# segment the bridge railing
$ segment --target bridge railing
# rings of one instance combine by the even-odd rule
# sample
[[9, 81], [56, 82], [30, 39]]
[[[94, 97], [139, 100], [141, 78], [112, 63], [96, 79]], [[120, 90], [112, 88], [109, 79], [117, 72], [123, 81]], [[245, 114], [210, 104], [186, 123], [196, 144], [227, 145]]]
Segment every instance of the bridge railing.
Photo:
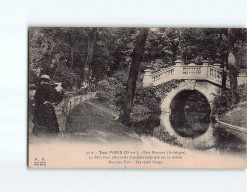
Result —
[[169, 68], [160, 69], [162, 70], [153, 73], [152, 78], [153, 81], [156, 81], [162, 78], [173, 75], [174, 73], [174, 67], [167, 67]]
[[205, 76], [205, 71], [202, 66], [185, 66], [181, 67], [182, 69], [182, 73], [183, 77], [189, 76], [187, 77], [194, 76]]
[[[211, 66], [209, 66], [208, 69], [208, 76], [209, 80], [210, 80], [220, 85], [222, 84], [223, 71], [222, 68]], [[230, 87], [230, 85], [229, 72], [227, 71], [225, 72], [226, 76], [225, 74], [226, 78], [226, 86], [229, 87]]]
[[[210, 65], [202, 65], [191, 64], [187, 65], [175, 65], [167, 68], [163, 68], [159, 71], [153, 72], [149, 69], [145, 70], [145, 72], [143, 82], [144, 86], [147, 86], [151, 84], [157, 85], [164, 82], [167, 82], [174, 79], [189, 79], [204, 80], [208, 80], [217, 84], [220, 85], [222, 84], [223, 70], [223, 69], [218, 66]], [[229, 74], [227, 70], [225, 73], [226, 79], [226, 86], [230, 88], [230, 85]]]

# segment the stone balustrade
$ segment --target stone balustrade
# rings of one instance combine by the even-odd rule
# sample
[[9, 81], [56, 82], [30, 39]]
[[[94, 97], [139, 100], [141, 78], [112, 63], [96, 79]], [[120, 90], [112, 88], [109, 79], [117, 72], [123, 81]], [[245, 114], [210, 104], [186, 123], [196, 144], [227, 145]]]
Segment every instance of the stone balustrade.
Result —
[[[185, 65], [180, 61], [176, 61], [175, 65], [167, 68], [163, 68], [158, 71], [154, 72], [153, 73], [151, 69], [146, 69], [145, 72], [143, 80], [143, 87], [152, 85], [156, 86], [174, 79], [185, 80], [189, 79], [190, 80], [207, 80], [214, 83], [218, 85], [222, 85], [222, 78], [224, 73], [226, 77], [226, 87], [230, 89], [230, 85], [229, 72], [227, 71], [223, 72], [223, 68], [220, 67], [220, 64], [209, 65], [207, 60], [204, 60], [203, 64], [201, 65], [197, 65], [193, 63], [186, 65]], [[241, 75], [241, 85], [243, 82], [243, 75]], [[245, 78], [247, 78], [247, 75], [245, 75]]]

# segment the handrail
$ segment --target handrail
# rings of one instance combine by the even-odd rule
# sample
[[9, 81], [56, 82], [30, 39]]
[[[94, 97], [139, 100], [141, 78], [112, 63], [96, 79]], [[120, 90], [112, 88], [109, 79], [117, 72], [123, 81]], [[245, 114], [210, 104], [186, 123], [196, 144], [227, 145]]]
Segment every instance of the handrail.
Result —
[[91, 92], [82, 94], [82, 93], [81, 89], [80, 91], [65, 93], [64, 98], [58, 105], [54, 107], [59, 125], [59, 127], [62, 137], [65, 130], [66, 121], [69, 115], [74, 108], [81, 103], [96, 96], [96, 92]]
[[[221, 85], [223, 73], [223, 69], [217, 66], [209, 65], [176, 65], [165, 68], [163, 68], [158, 71], [151, 73], [153, 82], [157, 82], [160, 80], [166, 79], [164, 81], [166, 82], [170, 80], [177, 79], [204, 79]], [[230, 72], [226, 71], [226, 81], [228, 88], [230, 84], [229, 81], [229, 73]], [[169, 77], [173, 75], [175, 76], [173, 77]]]
[[158, 80], [164, 76], [171, 75], [174, 73], [174, 68], [172, 65], [171, 67], [165, 68], [162, 69], [152, 74], [152, 80], [154, 81]]

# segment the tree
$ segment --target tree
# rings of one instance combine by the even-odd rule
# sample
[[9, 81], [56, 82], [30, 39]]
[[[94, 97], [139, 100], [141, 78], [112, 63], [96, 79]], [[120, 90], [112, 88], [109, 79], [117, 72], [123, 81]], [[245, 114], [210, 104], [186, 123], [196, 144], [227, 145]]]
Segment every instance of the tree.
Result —
[[83, 78], [83, 82], [87, 83], [89, 80], [90, 73], [89, 69], [89, 65], [93, 55], [95, 41], [96, 39], [96, 28], [92, 28], [88, 33], [88, 43], [87, 56], [84, 67], [82, 70], [84, 71], [82, 72]]
[[136, 83], [138, 75], [140, 64], [141, 61], [144, 53], [144, 48], [148, 33], [149, 29], [147, 28], [142, 28], [140, 31], [139, 35], [137, 37], [136, 43], [132, 56], [132, 62], [130, 67], [126, 90], [121, 107], [120, 116], [120, 121], [125, 124], [129, 124], [130, 120], [130, 115], [133, 105], [133, 101], [135, 93], [136, 87]]
[[232, 100], [232, 104], [235, 104], [239, 102], [239, 97], [237, 92], [237, 88], [238, 84], [237, 83], [238, 69], [236, 63], [236, 59], [234, 53], [234, 36], [233, 31], [230, 27], [228, 30], [228, 44], [229, 50], [228, 59], [229, 73], [230, 81], [230, 85]]

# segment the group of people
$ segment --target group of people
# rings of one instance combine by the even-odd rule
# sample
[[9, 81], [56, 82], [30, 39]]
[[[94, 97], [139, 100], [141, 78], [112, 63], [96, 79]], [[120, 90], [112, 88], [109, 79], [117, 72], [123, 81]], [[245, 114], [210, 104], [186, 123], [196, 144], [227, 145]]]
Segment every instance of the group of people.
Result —
[[32, 132], [33, 135], [38, 137], [43, 136], [57, 136], [60, 131], [59, 130], [59, 126], [55, 112], [54, 106], [58, 105], [62, 100], [63, 98], [63, 90], [61, 86], [61, 82], [55, 85], [50, 83], [50, 77], [47, 75], [42, 75], [39, 79], [39, 80], [34, 97], [34, 106], [33, 119], [32, 121], [34, 125]]

